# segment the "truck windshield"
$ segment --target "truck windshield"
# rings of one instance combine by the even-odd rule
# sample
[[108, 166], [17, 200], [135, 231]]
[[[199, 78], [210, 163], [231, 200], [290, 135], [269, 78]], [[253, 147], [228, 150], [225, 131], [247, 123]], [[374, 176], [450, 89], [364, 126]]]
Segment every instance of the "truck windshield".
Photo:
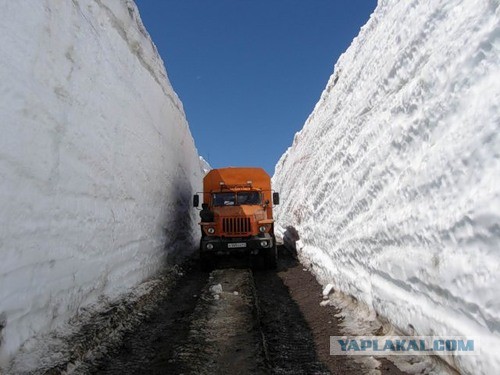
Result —
[[236, 195], [237, 194], [228, 192], [226, 193], [217, 193], [213, 194], [213, 205], [216, 206], [234, 206], [236, 201]]
[[235, 193], [229, 192], [217, 193], [213, 194], [213, 206], [223, 206], [246, 205], [257, 205], [261, 204], [261, 196], [259, 192], [253, 191], [247, 191], [245, 192], [241, 192]]
[[237, 195], [237, 201], [238, 205], [256, 205], [261, 204], [261, 196], [259, 192], [253, 191], [250, 191], [246, 192], [238, 192]]

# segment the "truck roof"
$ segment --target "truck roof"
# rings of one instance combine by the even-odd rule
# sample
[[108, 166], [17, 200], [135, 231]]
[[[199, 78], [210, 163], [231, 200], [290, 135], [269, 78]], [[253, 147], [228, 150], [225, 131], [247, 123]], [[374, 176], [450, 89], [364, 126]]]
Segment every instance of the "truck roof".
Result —
[[225, 168], [213, 169], [209, 172], [207, 174], [204, 179], [204, 191], [207, 192], [219, 190], [221, 189], [221, 183], [228, 187], [241, 185], [240, 186], [247, 185], [250, 180], [252, 189], [271, 190], [270, 177], [264, 169], [259, 167], [227, 167]]

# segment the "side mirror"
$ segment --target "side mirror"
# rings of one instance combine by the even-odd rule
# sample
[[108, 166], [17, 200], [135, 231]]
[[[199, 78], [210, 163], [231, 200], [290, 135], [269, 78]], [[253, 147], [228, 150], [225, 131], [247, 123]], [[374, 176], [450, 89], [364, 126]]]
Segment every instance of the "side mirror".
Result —
[[273, 195], [273, 204], [275, 205], [279, 205], [280, 201], [279, 193], [278, 192], [274, 192]]
[[199, 194], [198, 196], [197, 194], [193, 196], [193, 207], [198, 207], [199, 205]]

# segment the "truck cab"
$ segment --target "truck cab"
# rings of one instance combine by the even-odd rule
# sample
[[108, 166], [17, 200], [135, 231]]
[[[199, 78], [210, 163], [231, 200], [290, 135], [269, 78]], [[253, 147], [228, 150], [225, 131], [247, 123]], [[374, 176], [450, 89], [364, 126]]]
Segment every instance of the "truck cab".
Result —
[[[202, 195], [203, 199], [200, 224], [202, 235], [200, 246], [200, 255], [203, 268], [212, 268], [216, 257], [238, 254], [245, 254], [251, 257], [259, 257], [268, 268], [276, 268], [277, 262], [277, 250], [274, 232], [273, 205], [279, 204], [279, 194], [271, 190], [271, 178], [262, 168], [241, 168], [230, 167], [212, 170], [204, 177]], [[198, 208], [200, 201], [200, 196], [196, 194], [193, 200], [194, 206]]]

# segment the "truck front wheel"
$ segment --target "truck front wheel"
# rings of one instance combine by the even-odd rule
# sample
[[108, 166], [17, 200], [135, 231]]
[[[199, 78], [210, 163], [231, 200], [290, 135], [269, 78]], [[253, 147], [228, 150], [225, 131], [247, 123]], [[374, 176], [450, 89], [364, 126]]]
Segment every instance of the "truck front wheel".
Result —
[[266, 252], [266, 265], [268, 269], [276, 269], [277, 267], [278, 255], [277, 252], [277, 247], [275, 243], [269, 250], [270, 251]]
[[202, 271], [206, 271], [208, 272], [212, 271], [215, 267], [215, 262], [214, 257], [212, 254], [200, 253], [200, 267]]

